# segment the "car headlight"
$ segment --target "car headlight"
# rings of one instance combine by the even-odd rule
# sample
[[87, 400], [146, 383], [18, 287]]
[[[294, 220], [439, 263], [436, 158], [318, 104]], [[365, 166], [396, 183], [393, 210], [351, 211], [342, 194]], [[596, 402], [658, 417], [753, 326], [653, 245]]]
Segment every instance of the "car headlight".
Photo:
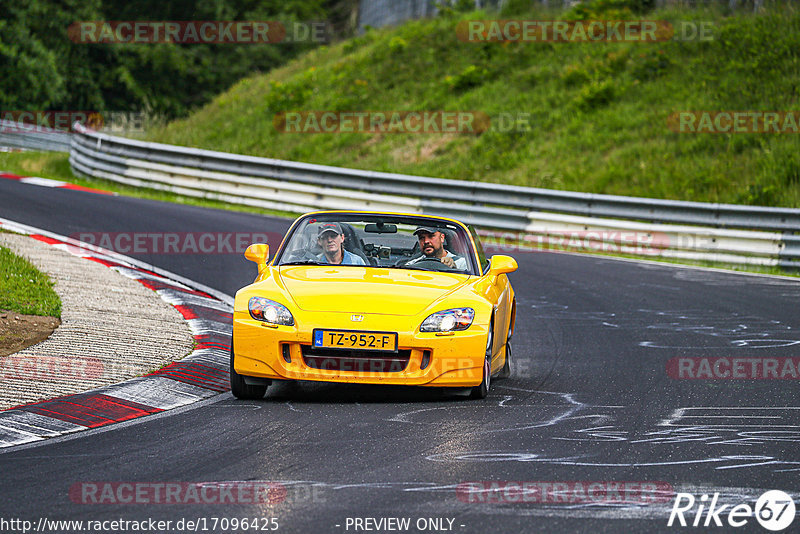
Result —
[[473, 308], [456, 308], [437, 312], [428, 316], [422, 323], [420, 327], [420, 332], [442, 332], [466, 330], [472, 324], [475, 313]]
[[249, 301], [248, 306], [250, 314], [254, 319], [274, 324], [290, 326], [294, 325], [294, 319], [290, 311], [283, 305], [274, 301], [261, 297], [252, 297]]

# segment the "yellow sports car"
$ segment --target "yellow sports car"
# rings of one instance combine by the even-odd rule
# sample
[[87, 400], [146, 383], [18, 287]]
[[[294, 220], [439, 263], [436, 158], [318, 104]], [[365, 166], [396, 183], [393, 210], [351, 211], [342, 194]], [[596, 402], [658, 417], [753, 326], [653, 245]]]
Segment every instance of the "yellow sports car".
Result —
[[470, 388], [473, 399], [487, 396], [492, 376], [511, 375], [511, 340], [515, 319], [515, 297], [507, 275], [518, 267], [513, 257], [497, 255], [487, 260], [474, 229], [450, 218], [378, 212], [326, 211], [306, 214], [295, 220], [270, 262], [268, 244], [251, 244], [244, 255], [259, 266], [255, 282], [239, 290], [235, 297], [230, 374], [231, 392], [239, 399], [261, 398], [273, 380], [293, 380]]

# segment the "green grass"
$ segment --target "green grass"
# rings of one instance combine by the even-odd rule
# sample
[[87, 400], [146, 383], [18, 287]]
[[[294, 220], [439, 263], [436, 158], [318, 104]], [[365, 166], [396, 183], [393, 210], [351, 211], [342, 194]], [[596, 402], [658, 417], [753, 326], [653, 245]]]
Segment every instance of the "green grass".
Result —
[[[667, 126], [667, 117], [681, 110], [797, 110], [800, 96], [800, 14], [791, 6], [758, 15], [699, 9], [658, 11], [646, 14], [645, 19], [713, 24], [712, 41], [642, 43], [471, 43], [458, 40], [455, 29], [459, 19], [497, 18], [496, 14], [481, 12], [410, 22], [398, 28], [371, 30], [354, 39], [314, 50], [281, 68], [242, 80], [196, 113], [150, 133], [149, 140], [274, 158], [401, 173], [599, 193], [756, 205], [800, 207], [800, 146], [798, 134], [676, 134]], [[276, 113], [307, 110], [467, 110], [484, 112], [491, 116], [529, 114], [530, 131], [503, 132], [495, 128], [481, 134], [290, 134], [277, 132], [272, 123]], [[569, 13], [535, 10], [514, 15], [520, 18], [545, 19], [586, 16], [575, 10]], [[617, 9], [613, 14], [624, 18], [632, 13]], [[606, 11], [591, 16], [614, 19]]]
[[14, 254], [7, 248], [0, 246], [0, 310], [7, 310], [29, 315], [61, 317], [61, 303], [60, 299], [53, 289], [54, 284], [47, 275], [39, 271], [27, 260]]
[[25, 176], [38, 176], [77, 183], [77, 178], [73, 175], [68, 161], [69, 157], [67, 153], [24, 151], [26, 152], [0, 152], [0, 171]]

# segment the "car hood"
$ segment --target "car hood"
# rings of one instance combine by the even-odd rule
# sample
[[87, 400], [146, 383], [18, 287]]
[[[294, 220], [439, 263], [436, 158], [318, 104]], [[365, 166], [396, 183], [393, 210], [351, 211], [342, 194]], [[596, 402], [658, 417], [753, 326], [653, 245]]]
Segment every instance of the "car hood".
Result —
[[281, 281], [299, 308], [305, 311], [318, 312], [343, 312], [365, 314], [380, 314], [410, 316], [420, 314], [438, 299], [458, 289], [469, 281], [469, 275], [404, 269], [372, 268], [352, 266], [288, 266], [279, 268]]

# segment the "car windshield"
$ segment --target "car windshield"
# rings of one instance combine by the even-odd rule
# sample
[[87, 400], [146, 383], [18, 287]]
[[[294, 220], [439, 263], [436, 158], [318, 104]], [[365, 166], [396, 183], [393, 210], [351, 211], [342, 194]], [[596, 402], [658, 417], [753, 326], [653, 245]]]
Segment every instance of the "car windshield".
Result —
[[347, 213], [310, 215], [302, 219], [295, 225], [275, 259], [275, 266], [333, 264], [448, 272], [478, 275], [480, 271], [477, 265], [469, 235], [465, 228], [452, 222], [431, 218]]

